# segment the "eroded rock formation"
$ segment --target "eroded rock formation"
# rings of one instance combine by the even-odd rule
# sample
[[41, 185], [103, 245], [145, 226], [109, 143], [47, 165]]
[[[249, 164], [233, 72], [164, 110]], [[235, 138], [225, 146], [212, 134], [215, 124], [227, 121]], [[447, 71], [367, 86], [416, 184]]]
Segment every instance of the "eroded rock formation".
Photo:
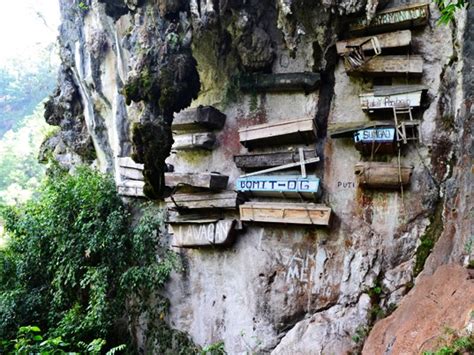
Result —
[[[329, 228], [249, 223], [231, 247], [221, 248], [178, 250], [186, 270], [175, 274], [166, 291], [170, 301], [169, 324], [188, 333], [200, 346], [222, 340], [231, 355], [248, 351], [278, 354], [342, 353], [360, 350], [366, 333], [376, 320], [397, 307], [408, 292], [416, 294], [419, 273], [436, 276], [436, 268], [447, 263], [466, 264], [472, 255], [469, 245], [470, 182], [472, 76], [469, 71], [472, 59], [468, 11], [461, 11], [454, 24], [445, 27], [435, 25], [440, 12], [431, 4], [429, 24], [412, 30], [413, 42], [404, 55], [419, 54], [424, 62], [420, 82], [429, 88], [423, 108], [415, 113], [420, 121], [421, 143], [408, 145], [401, 155], [402, 163], [414, 166], [411, 184], [404, 192], [363, 189], [357, 185], [352, 167], [363, 158], [349, 141], [328, 139], [327, 124], [369, 120], [360, 107], [359, 93], [383, 79], [349, 77], [335, 51], [336, 40], [347, 35], [347, 24], [358, 16], [373, 17], [376, 9], [407, 3], [402, 1], [259, 1], [161, 0], [157, 1], [85, 0], [86, 8], [61, 0], [62, 23], [60, 40], [62, 64], [58, 88], [47, 105], [46, 120], [61, 127], [59, 135], [50, 139], [49, 148], [60, 160], [61, 154], [70, 154], [63, 164], [94, 161], [104, 171], [112, 172], [120, 184], [117, 157], [132, 156], [137, 163], [144, 163], [145, 193], [154, 200], [163, 195], [165, 160], [181, 173], [218, 171], [230, 178], [229, 190], [240, 173], [232, 161], [234, 155], [248, 152], [239, 142], [238, 128], [310, 116], [315, 120], [318, 138], [313, 145], [321, 159], [313, 172], [322, 179], [323, 191], [321, 201], [332, 208], [335, 218]], [[215, 132], [218, 144], [214, 150], [173, 153], [171, 125], [174, 112], [199, 104], [215, 106], [228, 116], [224, 128]], [[321, 86], [314, 92], [240, 92], [238, 78], [253, 72], [284, 73], [321, 72]], [[393, 84], [410, 84], [415, 80], [402, 77], [394, 80]], [[386, 155], [384, 161], [396, 163], [398, 157]]]

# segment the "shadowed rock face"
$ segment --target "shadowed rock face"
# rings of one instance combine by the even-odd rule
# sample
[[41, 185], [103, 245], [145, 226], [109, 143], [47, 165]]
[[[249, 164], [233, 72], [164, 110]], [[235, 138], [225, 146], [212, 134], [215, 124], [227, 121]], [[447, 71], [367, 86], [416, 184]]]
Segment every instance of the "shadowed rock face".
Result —
[[[224, 249], [180, 250], [186, 269], [174, 275], [166, 290], [170, 303], [169, 324], [189, 334], [197, 344], [204, 345], [223, 340], [228, 353], [256, 352], [282, 354], [341, 353], [360, 350], [370, 325], [402, 301], [408, 291], [418, 289], [416, 275], [432, 275], [441, 264], [467, 262], [470, 257], [465, 248], [469, 240], [469, 205], [471, 141], [469, 123], [471, 100], [467, 96], [472, 75], [466, 72], [470, 67], [465, 14], [460, 17], [455, 27], [438, 27], [435, 23], [439, 13], [433, 4], [429, 25], [414, 30], [410, 53], [420, 55], [424, 61], [422, 77], [416, 83], [430, 87], [423, 107], [413, 113], [421, 122], [422, 143], [408, 145], [401, 155], [402, 165], [414, 165], [411, 183], [403, 192], [363, 189], [358, 186], [354, 174], [354, 164], [371, 159], [360, 155], [350, 139], [328, 139], [326, 125], [371, 120], [360, 108], [359, 94], [381, 80], [348, 77], [334, 47], [336, 40], [347, 35], [347, 22], [360, 15], [372, 17], [376, 8], [401, 5], [407, 1], [220, 0], [89, 1], [87, 11], [70, 5], [70, 0], [61, 0], [62, 21], [60, 38], [62, 65], [59, 87], [47, 105], [47, 121], [60, 126], [62, 131], [44, 146], [66, 165], [93, 161], [100, 169], [113, 173], [118, 184], [122, 182], [116, 157], [130, 157], [144, 164], [145, 194], [154, 200], [163, 196], [165, 161], [173, 165], [178, 173], [219, 172], [229, 177], [229, 190], [241, 173], [233, 162], [233, 155], [249, 153], [239, 142], [239, 128], [311, 116], [317, 124], [317, 139], [309, 149], [315, 149], [321, 161], [307, 170], [321, 179], [323, 194], [320, 202], [330, 206], [335, 216], [330, 228], [249, 223], [233, 245]], [[181, 151], [170, 154], [174, 136], [170, 128], [174, 114], [188, 106], [213, 105], [227, 116], [223, 129], [212, 132], [218, 143], [213, 151]], [[318, 90], [283, 92], [241, 90], [238, 79], [254, 73], [295, 73], [319, 72], [321, 80]], [[147, 343], [146, 331], [135, 330], [145, 352], [153, 353], [153, 343]], [[383, 155], [373, 159], [396, 164], [396, 155]], [[404, 77], [381, 82], [402, 85], [412, 82]], [[288, 151], [289, 146], [265, 147], [263, 152]], [[224, 212], [225, 217], [238, 218], [236, 211]], [[398, 54], [408, 54], [403, 48]]]

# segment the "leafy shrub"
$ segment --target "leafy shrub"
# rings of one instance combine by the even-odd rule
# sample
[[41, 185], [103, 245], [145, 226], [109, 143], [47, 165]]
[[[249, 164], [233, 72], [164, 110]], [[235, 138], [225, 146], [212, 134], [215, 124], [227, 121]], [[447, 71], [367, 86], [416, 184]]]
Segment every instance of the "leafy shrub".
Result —
[[[132, 228], [129, 214], [116, 194], [114, 181], [88, 168], [78, 168], [75, 174], [70, 175], [55, 166], [40, 190], [38, 198], [18, 207], [3, 208], [1, 213], [9, 239], [6, 249], [0, 250], [0, 339], [15, 339], [18, 327], [31, 323], [47, 331], [47, 337], [54, 339], [61, 338], [66, 343], [77, 344], [81, 343], [89, 344], [96, 338], [104, 339], [112, 346], [123, 343], [125, 338], [130, 340], [129, 323], [137, 323], [142, 312], [148, 312], [149, 321], [161, 320], [164, 324], [163, 317], [150, 316], [157, 312], [165, 313], [167, 303], [158, 293], [177, 264], [175, 255], [164, 247], [160, 238], [163, 218], [159, 210], [149, 206], [138, 224]], [[158, 301], [164, 307], [149, 309], [150, 300]]]

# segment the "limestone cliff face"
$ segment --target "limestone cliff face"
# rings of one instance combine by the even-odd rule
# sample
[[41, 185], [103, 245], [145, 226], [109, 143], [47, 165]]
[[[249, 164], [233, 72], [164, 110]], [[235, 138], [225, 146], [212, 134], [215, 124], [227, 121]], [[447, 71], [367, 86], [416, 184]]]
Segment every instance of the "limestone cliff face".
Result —
[[[144, 163], [145, 193], [154, 199], [163, 196], [165, 162], [172, 164], [177, 172], [218, 172], [230, 176], [230, 190], [239, 174], [232, 157], [247, 151], [239, 142], [238, 129], [250, 125], [306, 117], [315, 119], [318, 135], [314, 145], [321, 160], [314, 172], [322, 179], [323, 193], [320, 201], [332, 208], [335, 218], [329, 228], [290, 226], [282, 224], [248, 224], [232, 246], [224, 248], [178, 250], [186, 267], [184, 272], [175, 274], [166, 291], [171, 303], [169, 321], [172, 326], [190, 334], [195, 343], [203, 345], [222, 340], [230, 354], [256, 351], [278, 354], [340, 354], [360, 349], [367, 329], [384, 313], [395, 307], [417, 282], [417, 273], [432, 274], [443, 263], [465, 263], [469, 260], [470, 208], [471, 99], [472, 87], [469, 30], [466, 10], [449, 26], [436, 26], [439, 10], [431, 4], [429, 24], [414, 30], [411, 48], [406, 55], [419, 54], [423, 60], [423, 74], [418, 81], [429, 88], [424, 108], [415, 117], [421, 120], [421, 143], [408, 145], [401, 156], [401, 164], [414, 166], [411, 184], [403, 192], [363, 189], [356, 184], [353, 166], [364, 159], [350, 141], [328, 138], [327, 124], [369, 120], [360, 107], [359, 94], [373, 83], [371, 79], [347, 76], [342, 60], [336, 55], [335, 42], [346, 34], [348, 23], [360, 14], [372, 18], [376, 10], [407, 3], [402, 1], [307, 1], [113, 0], [87, 0], [84, 7], [75, 2], [61, 0], [62, 23], [60, 36], [62, 64], [58, 89], [47, 104], [46, 119], [62, 129], [47, 145], [63, 164], [92, 163], [112, 174], [120, 184], [117, 157], [132, 156], [137, 163]], [[172, 153], [172, 115], [185, 107], [211, 104], [228, 115], [224, 128], [217, 133], [218, 147], [212, 151]], [[242, 93], [235, 79], [253, 72], [284, 73], [321, 72], [321, 85], [315, 92]], [[387, 155], [385, 161], [397, 163], [397, 155]], [[434, 249], [423, 270], [424, 260], [434, 244]], [[393, 83], [412, 83], [411, 79], [401, 78]], [[143, 351], [151, 353], [144, 340]]]

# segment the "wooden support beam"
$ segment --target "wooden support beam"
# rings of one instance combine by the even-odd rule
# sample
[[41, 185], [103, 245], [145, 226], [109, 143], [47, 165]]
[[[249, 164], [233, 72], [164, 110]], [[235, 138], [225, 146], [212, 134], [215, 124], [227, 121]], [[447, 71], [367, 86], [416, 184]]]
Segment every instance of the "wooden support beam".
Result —
[[377, 162], [362, 162], [355, 165], [354, 171], [357, 177], [359, 185], [371, 188], [400, 188], [401, 185], [408, 185], [412, 174], [413, 168], [412, 166], [399, 166], [398, 164]]
[[316, 138], [316, 129], [312, 118], [303, 118], [294, 120], [275, 122], [251, 126], [239, 129], [240, 143], [250, 149], [255, 147], [259, 147], [271, 145], [280, 145], [297, 143], [301, 144], [303, 143], [307, 144], [315, 142]]
[[378, 56], [373, 58], [363, 65], [357, 68], [347, 71], [348, 74], [353, 75], [384, 76], [403, 76], [408, 75], [417, 76], [421, 76], [423, 71], [423, 58], [419, 55], [390, 55], [386, 56]]
[[318, 87], [320, 82], [320, 74], [312, 72], [300, 72], [298, 73], [286, 73], [264, 74], [259, 73], [257, 74], [249, 74], [239, 78], [240, 89], [243, 91], [272, 92], [302, 91], [307, 92], [315, 91]]
[[330, 224], [331, 210], [327, 206], [309, 203], [278, 203], [256, 202], [248, 202], [239, 206], [241, 221], [276, 223], [291, 224], [314, 225], [321, 225], [326, 226]]
[[225, 220], [195, 220], [186, 222], [182, 222], [178, 224], [170, 224], [170, 232], [173, 236], [172, 246], [185, 248], [202, 247], [217, 245], [229, 245], [235, 238], [237, 221], [234, 219], [229, 219]]
[[195, 193], [191, 194], [179, 193], [175, 194], [170, 197], [165, 199], [168, 208], [173, 209], [193, 210], [198, 209], [235, 209], [237, 206], [237, 200], [238, 196], [236, 192], [232, 191], [225, 191], [218, 193]]
[[169, 187], [176, 187], [182, 185], [186, 185], [199, 188], [204, 188], [212, 190], [223, 190], [227, 187], [228, 181], [228, 176], [218, 174], [214, 173], [184, 173], [167, 172], [165, 175], [165, 185]]
[[364, 16], [357, 19], [349, 25], [349, 31], [354, 35], [373, 33], [387, 32], [397, 30], [407, 29], [427, 24], [429, 16], [429, 3], [423, 2], [425, 3], [420, 3], [396, 7], [389, 8], [379, 12], [370, 20], [369, 20]]
[[247, 193], [251, 195], [262, 196], [272, 196], [294, 198], [306, 198], [313, 199], [320, 194], [319, 178], [313, 176], [309, 176], [304, 178], [300, 176], [284, 176], [277, 175], [273, 176], [252, 176], [239, 178], [236, 182], [236, 187], [237, 191]]
[[188, 150], [199, 149], [212, 150], [216, 145], [216, 136], [212, 133], [195, 133], [189, 134], [177, 135], [173, 136], [174, 142], [172, 149], [177, 150]]
[[328, 133], [331, 138], [352, 138], [355, 132], [364, 129], [375, 127], [393, 127], [393, 121], [355, 121], [353, 122], [341, 122], [328, 124]]
[[375, 86], [372, 90], [359, 95], [362, 109], [371, 112], [374, 110], [387, 109], [391, 109], [395, 106], [402, 106], [419, 107], [421, 104], [421, 100], [423, 92], [427, 91], [427, 87], [423, 85], [396, 85], [392, 86]]
[[[410, 45], [412, 37], [410, 30], [404, 30], [402, 31], [392, 32], [380, 34], [376, 35], [380, 46], [382, 50], [385, 49], [401, 47], [405, 47]], [[342, 56], [350, 52], [350, 46], [358, 46], [375, 36], [366, 36], [357, 38], [341, 40], [336, 43], [337, 53]], [[373, 46], [369, 43], [366, 43], [362, 46], [362, 50], [366, 51], [373, 50]]]
[[219, 129], [223, 128], [227, 116], [215, 108], [211, 106], [200, 106], [198, 107], [182, 111], [176, 114], [173, 120], [172, 125], [172, 130], [183, 131], [188, 130], [199, 129], [203, 128], [209, 130]]
[[[299, 155], [298, 151], [292, 150], [291, 151], [264, 153], [253, 154], [239, 155], [234, 156], [234, 161], [237, 167], [244, 170], [275, 167], [288, 164], [299, 162]], [[316, 150], [304, 150], [304, 154], [305, 158], [316, 158]]]

